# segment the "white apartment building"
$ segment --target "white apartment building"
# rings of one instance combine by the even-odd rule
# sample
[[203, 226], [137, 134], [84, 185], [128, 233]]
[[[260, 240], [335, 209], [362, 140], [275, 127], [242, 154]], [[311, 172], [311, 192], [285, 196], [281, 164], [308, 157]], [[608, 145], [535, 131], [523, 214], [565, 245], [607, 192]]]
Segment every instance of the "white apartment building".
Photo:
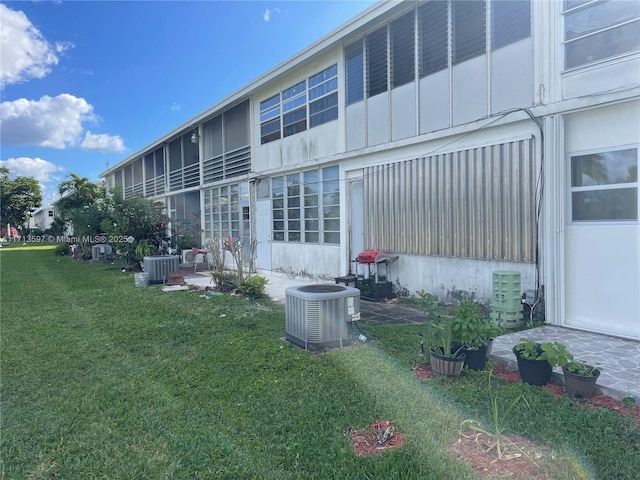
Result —
[[640, 340], [640, 237], [638, 175], [640, 136], [640, 2], [595, 0], [511, 1], [485, 0], [379, 2], [278, 66], [101, 174], [110, 186], [121, 185], [126, 197], [141, 195], [164, 202], [173, 221], [188, 221], [202, 231], [202, 239], [231, 236], [258, 240], [257, 268], [329, 277], [347, 274], [358, 251], [387, 250], [400, 256], [389, 272], [396, 287], [431, 292], [442, 298], [462, 289], [487, 302], [491, 297], [492, 271], [519, 270], [523, 288], [544, 291], [546, 322]]

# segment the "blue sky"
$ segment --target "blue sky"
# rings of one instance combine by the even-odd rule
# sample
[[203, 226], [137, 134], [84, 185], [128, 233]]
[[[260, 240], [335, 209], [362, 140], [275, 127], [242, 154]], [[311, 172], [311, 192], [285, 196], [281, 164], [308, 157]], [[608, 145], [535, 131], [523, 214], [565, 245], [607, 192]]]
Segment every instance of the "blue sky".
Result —
[[355, 0], [237, 1], [0, 1], [0, 91], [2, 103], [0, 113], [0, 164], [9, 167], [12, 177], [24, 174], [40, 180], [47, 205], [53, 199], [59, 183], [73, 173], [98, 181], [98, 174], [147, 145], [290, 57], [364, 10], [376, 2]]

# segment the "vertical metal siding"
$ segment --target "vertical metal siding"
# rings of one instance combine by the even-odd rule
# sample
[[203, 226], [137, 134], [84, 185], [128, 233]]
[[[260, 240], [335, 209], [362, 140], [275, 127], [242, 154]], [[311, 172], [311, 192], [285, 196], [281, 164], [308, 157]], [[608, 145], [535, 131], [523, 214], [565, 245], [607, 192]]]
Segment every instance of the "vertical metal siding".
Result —
[[532, 138], [506, 143], [420, 158], [388, 165], [365, 168], [364, 194], [365, 198], [365, 248], [388, 250], [404, 253], [531, 262], [535, 260], [536, 217], [535, 212], [535, 192], [536, 170]]

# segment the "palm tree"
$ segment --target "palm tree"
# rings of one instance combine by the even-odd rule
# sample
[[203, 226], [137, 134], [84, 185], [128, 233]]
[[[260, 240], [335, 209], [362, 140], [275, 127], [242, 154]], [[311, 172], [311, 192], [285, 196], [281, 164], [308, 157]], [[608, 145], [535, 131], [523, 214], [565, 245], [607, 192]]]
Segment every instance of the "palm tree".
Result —
[[90, 205], [103, 196], [103, 192], [100, 186], [96, 183], [92, 182], [86, 177], [81, 177], [74, 173], [70, 173], [70, 180], [62, 182], [59, 186], [59, 193], [61, 197], [58, 202], [58, 206], [62, 216], [65, 217], [70, 210]]

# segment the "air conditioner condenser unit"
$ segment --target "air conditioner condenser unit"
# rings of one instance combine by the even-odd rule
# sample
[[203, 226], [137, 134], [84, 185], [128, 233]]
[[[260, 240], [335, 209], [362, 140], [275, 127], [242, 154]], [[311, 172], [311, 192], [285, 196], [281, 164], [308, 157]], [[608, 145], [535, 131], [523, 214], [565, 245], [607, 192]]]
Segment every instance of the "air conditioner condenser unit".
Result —
[[149, 276], [149, 283], [166, 283], [170, 273], [177, 272], [180, 270], [179, 256], [175, 255], [155, 255], [151, 256], [147, 256], [143, 258], [144, 270]]
[[286, 301], [286, 339], [306, 350], [315, 350], [327, 347], [343, 346], [350, 343], [352, 322], [360, 319], [360, 292], [357, 288], [333, 284], [320, 284], [292, 287], [285, 289]]

